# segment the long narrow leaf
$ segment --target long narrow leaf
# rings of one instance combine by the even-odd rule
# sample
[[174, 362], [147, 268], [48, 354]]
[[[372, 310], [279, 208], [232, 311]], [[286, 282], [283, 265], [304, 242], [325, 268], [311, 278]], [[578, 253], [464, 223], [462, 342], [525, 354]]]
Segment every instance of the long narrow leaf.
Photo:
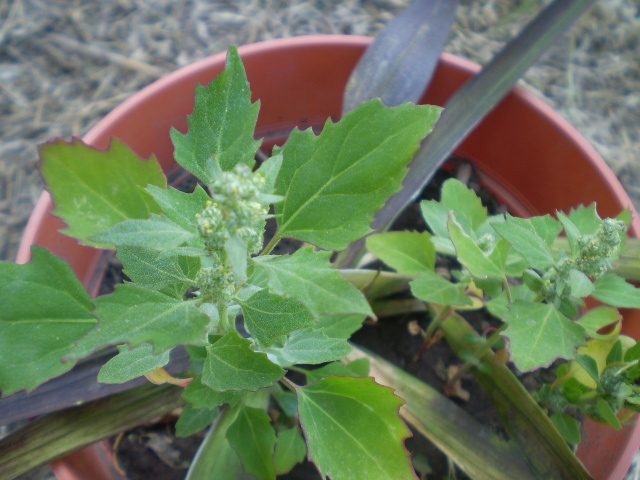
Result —
[[30, 470], [80, 448], [93, 443], [127, 429], [143, 424], [161, 416], [184, 404], [181, 394], [183, 389], [177, 387], [148, 385], [125, 393], [88, 403], [82, 406], [47, 416], [33, 422], [0, 442], [0, 479], [11, 480]]
[[481, 424], [450, 400], [425, 383], [373, 353], [357, 348], [348, 357], [349, 361], [364, 358], [369, 359], [371, 368], [370, 372], [377, 382], [395, 389], [397, 394], [407, 402], [400, 410], [401, 415], [411, 426], [431, 441], [472, 478], [482, 479], [507, 480], [515, 479], [527, 480], [536, 478], [515, 445], [502, 439]]
[[379, 97], [385, 106], [393, 107], [408, 102], [417, 103], [421, 98], [429, 83], [453, 23], [459, 0], [415, 0], [412, 4], [402, 13], [389, 22], [367, 49], [349, 78], [343, 99], [343, 116], [354, 109], [361, 103]]
[[[597, 0], [557, 0], [550, 5], [515, 38], [506, 45], [483, 70], [458, 91], [447, 103], [444, 111], [438, 123], [410, 165], [410, 171], [405, 180], [402, 191], [391, 198], [384, 207], [376, 216], [372, 228], [377, 231], [385, 230], [393, 221], [420, 193], [434, 174], [473, 129], [509, 92], [523, 73], [593, 4]], [[361, 254], [365, 242], [360, 241], [353, 244], [341, 255], [339, 265], [344, 266], [353, 265]]]

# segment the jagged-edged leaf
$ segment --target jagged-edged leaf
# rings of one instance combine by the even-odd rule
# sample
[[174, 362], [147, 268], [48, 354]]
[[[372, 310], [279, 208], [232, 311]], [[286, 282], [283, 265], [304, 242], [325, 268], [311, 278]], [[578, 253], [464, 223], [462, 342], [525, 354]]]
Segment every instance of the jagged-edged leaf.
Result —
[[504, 334], [510, 341], [511, 359], [521, 372], [529, 371], [548, 366], [557, 358], [571, 359], [575, 357], [577, 348], [586, 344], [586, 330], [560, 313], [553, 305], [517, 300], [509, 306], [509, 310], [503, 319], [509, 325]]
[[320, 136], [316, 136], [311, 129], [302, 132], [294, 129], [283, 149], [284, 162], [277, 180], [275, 193], [285, 197], [284, 201], [276, 206], [280, 237], [290, 237], [309, 242], [326, 249], [342, 250], [350, 243], [369, 233], [374, 213], [381, 208], [389, 197], [401, 189], [401, 183], [407, 171], [406, 167], [419, 146], [419, 142], [433, 127], [441, 111], [438, 107], [406, 105], [386, 109], [378, 99], [360, 105], [336, 124], [328, 120]]
[[78, 139], [74, 139], [69, 143], [59, 140], [47, 143], [40, 147], [40, 155], [42, 160], [41, 171], [56, 207], [53, 213], [64, 221], [69, 226], [61, 232], [88, 245], [104, 248], [112, 248], [111, 244], [90, 239], [91, 235], [108, 228], [128, 219], [143, 219], [149, 217], [149, 213], [160, 213], [160, 209], [150, 196], [139, 186], [145, 187], [149, 184], [166, 187], [166, 179], [157, 161], [152, 157], [146, 161], [141, 159], [123, 143], [114, 139], [107, 150], [101, 150], [88, 146]]
[[595, 203], [593, 203], [588, 206], [580, 205], [576, 208], [570, 210], [568, 217], [571, 221], [578, 229], [582, 235], [591, 234], [596, 233], [602, 223], [601, 219], [597, 212]]
[[98, 375], [98, 381], [102, 383], [124, 383], [165, 366], [169, 363], [170, 357], [170, 351], [168, 350], [158, 355], [153, 355], [153, 348], [149, 343], [144, 343], [132, 349], [125, 345], [119, 346], [119, 354], [112, 358], [107, 363], [103, 365]]
[[386, 264], [402, 275], [411, 276], [417, 276], [426, 271], [433, 271], [435, 263], [435, 248], [430, 240], [431, 236], [426, 232], [415, 232], [403, 231], [401, 232], [388, 232], [369, 236], [366, 240], [367, 249]]
[[206, 192], [200, 185], [196, 185], [196, 187], [192, 193], [186, 193], [173, 188], [160, 188], [150, 184], [146, 189], [160, 207], [165, 215], [176, 224], [188, 231], [196, 232], [196, 214], [200, 213], [206, 208], [206, 203], [210, 198]]
[[201, 378], [196, 378], [186, 387], [183, 394], [183, 398], [192, 404], [196, 408], [205, 408], [212, 409], [227, 403], [232, 405], [236, 403], [243, 397], [249, 393], [248, 391], [231, 391], [219, 392], [202, 383]]
[[291, 296], [305, 305], [314, 316], [322, 316], [346, 314], [362, 314], [373, 317], [374, 315], [368, 303], [362, 293], [346, 281], [330, 263], [331, 252], [325, 251], [314, 251], [310, 246], [299, 250], [292, 255], [262, 256], [252, 259], [256, 264], [267, 272], [269, 277], [269, 286], [278, 294]]
[[462, 285], [453, 283], [433, 272], [426, 272], [410, 283], [413, 294], [418, 298], [426, 302], [454, 306], [462, 306], [473, 305], [471, 299], [464, 293]]
[[[584, 327], [590, 337], [604, 341], [612, 340], [617, 338], [621, 327], [620, 322], [622, 318], [617, 309], [601, 306], [590, 310], [575, 322]], [[603, 327], [616, 323], [616, 326], [610, 331], [605, 334], [598, 333]]]
[[508, 249], [508, 244], [503, 240], [499, 240], [491, 252], [487, 254], [478, 246], [474, 240], [461, 226], [457, 221], [455, 215], [451, 212], [448, 226], [450, 235], [455, 247], [458, 259], [462, 264], [468, 268], [472, 275], [482, 279], [487, 278], [494, 278], [504, 276]]
[[322, 329], [326, 335], [332, 338], [337, 338], [348, 339], [358, 330], [362, 327], [362, 324], [366, 317], [362, 315], [344, 315], [346, 316], [328, 317], [323, 317], [318, 320], [316, 325], [316, 329]]
[[138, 286], [153, 289], [159, 289], [171, 285], [176, 286], [176, 290], [183, 292], [194, 284], [195, 275], [200, 267], [200, 259], [196, 257], [182, 257], [166, 254], [153, 249], [138, 247], [119, 247], [116, 254], [124, 266], [124, 273]]
[[285, 359], [293, 364], [318, 364], [338, 360], [343, 358], [351, 352], [353, 348], [345, 339], [329, 337], [322, 329], [304, 329], [293, 333], [288, 339], [281, 351], [282, 355]]
[[95, 314], [99, 320], [98, 326], [82, 339], [70, 353], [70, 358], [80, 358], [89, 354], [103, 346], [124, 343], [128, 343], [132, 348], [146, 342], [153, 344], [153, 353], [158, 354], [178, 345], [192, 345], [201, 343], [206, 334], [209, 321], [209, 317], [201, 312], [190, 302], [174, 298], [158, 292], [141, 288], [131, 284], [116, 285], [116, 290], [113, 294], [95, 299], [98, 308]]
[[228, 52], [226, 69], [211, 84], [205, 87], [198, 85], [196, 89], [196, 97], [194, 111], [188, 119], [188, 134], [183, 134], [172, 128], [171, 136], [175, 149], [175, 159], [184, 168], [206, 183], [211, 183], [215, 180], [213, 169], [209, 168], [209, 159], [214, 158], [224, 171], [231, 170], [237, 163], [246, 163], [252, 166], [254, 157], [261, 143], [253, 138], [256, 123], [259, 110], [259, 102], [251, 104], [251, 94], [244, 67], [236, 47], [231, 47]]
[[186, 404], [176, 424], [176, 437], [186, 437], [196, 433], [208, 427], [218, 416], [220, 412], [217, 408], [212, 409], [204, 408], [197, 409], [189, 404]]
[[640, 308], [640, 290], [627, 282], [622, 278], [612, 274], [605, 274], [596, 280], [594, 284], [595, 288], [592, 294], [593, 297], [601, 302], [620, 308]]
[[[502, 291], [501, 293], [485, 303], [487, 310], [493, 315], [498, 318], [502, 318], [508, 311], [509, 305], [510, 303], [508, 298], [506, 292]], [[533, 302], [536, 297], [536, 293], [528, 288], [526, 285], [519, 285], [511, 288], [511, 292], [512, 300], [524, 300]]]
[[243, 390], [254, 391], [269, 386], [279, 379], [285, 374], [284, 370], [270, 361], [264, 353], [253, 352], [250, 340], [243, 338], [237, 331], [231, 331], [212, 345], [207, 346], [207, 358], [205, 362], [202, 377], [202, 383], [218, 391], [239, 391]]
[[275, 480], [276, 474], [272, 459], [276, 443], [276, 435], [268, 415], [263, 409], [253, 408], [241, 404], [236, 418], [227, 431], [227, 440], [240, 458], [246, 470], [250, 473], [255, 475], [261, 480]]
[[525, 219], [517, 219], [507, 214], [506, 222], [493, 224], [493, 228], [505, 239], [506, 239], [514, 250], [525, 258], [533, 268], [543, 271], [555, 263], [552, 253], [545, 239], [539, 236], [534, 226]]
[[138, 219], [126, 220], [112, 227], [91, 236], [91, 240], [112, 244], [119, 246], [140, 247], [162, 250], [168, 250], [179, 246], [195, 237], [195, 233], [186, 230], [172, 221], [167, 216], [161, 215], [152, 215], [151, 218], [139, 220]]
[[270, 346], [276, 338], [289, 334], [296, 330], [314, 325], [315, 319], [301, 303], [293, 298], [280, 296], [265, 289], [259, 291], [244, 301], [240, 301], [247, 331], [264, 346]]
[[289, 428], [278, 432], [274, 456], [274, 465], [276, 474], [281, 475], [289, 472], [295, 465], [304, 461], [307, 453], [306, 443], [299, 429], [297, 428]]
[[399, 408], [404, 402], [394, 394], [392, 389], [378, 385], [372, 378], [328, 377], [317, 382], [297, 389], [300, 419], [307, 441], [310, 459], [316, 464], [323, 477], [328, 476], [333, 480], [352, 480], [358, 478], [372, 480], [417, 480], [403, 442], [411, 434], [399, 416]]
[[453, 212], [457, 220], [465, 231], [471, 234], [475, 232], [484, 222], [487, 218], [487, 209], [482, 204], [481, 200], [475, 192], [457, 179], [452, 178], [447, 180], [443, 183], [440, 202], [447, 206], [448, 210]]
[[0, 262], [0, 297], [4, 300], [0, 309], [0, 391], [6, 396], [23, 389], [30, 391], [40, 384], [71, 369], [75, 362], [60, 362], [77, 341], [96, 325], [96, 319], [90, 314], [94, 309], [91, 299], [69, 266], [61, 259], [41, 247], [31, 247], [32, 258], [28, 264], [18, 265], [11, 262]]

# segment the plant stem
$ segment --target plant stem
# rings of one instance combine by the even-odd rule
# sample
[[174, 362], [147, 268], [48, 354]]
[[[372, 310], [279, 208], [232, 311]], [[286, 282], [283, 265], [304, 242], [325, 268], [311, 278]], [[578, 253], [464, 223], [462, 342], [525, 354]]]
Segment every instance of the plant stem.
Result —
[[260, 256], [267, 255], [271, 253], [271, 252], [276, 246], [281, 239], [278, 234], [278, 232], [275, 233], [275, 234], [259, 255]]
[[508, 303], [513, 303], [513, 299], [510, 287], [508, 280], [506, 276], [504, 276], [503, 279], [503, 286], [507, 297]]
[[294, 392], [301, 388], [301, 387], [290, 380], [285, 376], [280, 379], [280, 382], [287, 386], [288, 388]]
[[451, 311], [451, 306], [446, 306], [440, 310], [432, 320], [429, 325], [425, 333], [425, 342], [428, 342], [431, 338], [436, 330], [440, 325], [443, 320], [448, 316]]

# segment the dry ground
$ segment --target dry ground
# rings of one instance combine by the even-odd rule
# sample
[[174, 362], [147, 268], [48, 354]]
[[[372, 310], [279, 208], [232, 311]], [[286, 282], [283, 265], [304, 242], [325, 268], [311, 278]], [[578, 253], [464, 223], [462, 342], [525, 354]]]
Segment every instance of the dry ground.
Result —
[[[13, 259], [28, 216], [43, 187], [36, 171], [37, 144], [57, 136], [83, 135], [103, 116], [135, 92], [166, 73], [211, 54], [222, 52], [232, 44], [240, 45], [273, 38], [317, 33], [374, 35], [410, 0], [289, 0], [142, 0], [0, 0], [0, 259]], [[640, 207], [640, 165], [634, 154], [640, 150], [640, 0], [601, 0], [526, 76], [523, 84], [569, 119], [609, 163]], [[456, 24], [446, 49], [483, 64], [549, 0], [462, 0]]]

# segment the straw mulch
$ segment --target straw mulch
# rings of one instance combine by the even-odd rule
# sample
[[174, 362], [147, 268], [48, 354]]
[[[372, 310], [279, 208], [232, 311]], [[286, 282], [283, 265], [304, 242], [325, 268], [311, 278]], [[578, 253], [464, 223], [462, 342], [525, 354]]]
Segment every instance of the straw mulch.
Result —
[[[26, 220], [41, 192], [42, 184], [37, 171], [37, 145], [54, 137], [82, 136], [103, 116], [135, 92], [165, 74], [201, 58], [224, 51], [232, 44], [240, 45], [280, 37], [310, 34], [375, 35], [395, 14], [403, 9], [410, 0], [233, 0], [221, 1], [205, 0], [0, 0], [0, 259], [13, 259]], [[640, 168], [633, 155], [640, 150], [640, 4], [637, 0], [602, 0], [530, 71], [522, 83], [569, 119], [607, 160], [640, 207]], [[463, 0], [446, 50], [484, 63], [549, 0]]]

